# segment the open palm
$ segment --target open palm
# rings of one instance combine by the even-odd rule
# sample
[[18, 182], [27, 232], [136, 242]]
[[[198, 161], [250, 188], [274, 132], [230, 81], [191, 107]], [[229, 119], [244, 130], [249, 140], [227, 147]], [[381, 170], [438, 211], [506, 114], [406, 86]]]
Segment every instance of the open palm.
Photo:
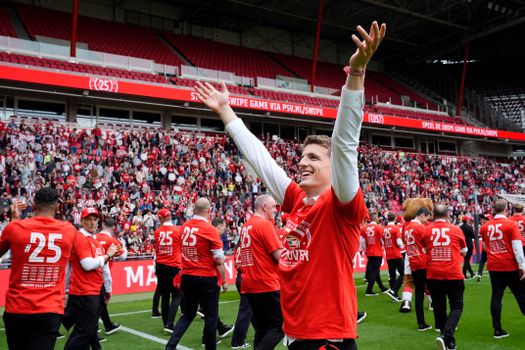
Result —
[[219, 112], [221, 108], [229, 105], [229, 93], [223, 81], [221, 84], [221, 91], [219, 91], [213, 87], [210, 83], [206, 82], [202, 83], [197, 81], [197, 84], [194, 88], [198, 94], [197, 96], [207, 107], [216, 112]]
[[349, 62], [350, 68], [358, 70], [365, 69], [367, 64], [376, 51], [384, 37], [386, 32], [386, 24], [383, 23], [380, 28], [376, 21], [374, 21], [368, 34], [360, 25], [356, 28], [364, 40], [362, 42], [355, 34], [351, 37], [357, 47], [356, 51], [351, 57]]

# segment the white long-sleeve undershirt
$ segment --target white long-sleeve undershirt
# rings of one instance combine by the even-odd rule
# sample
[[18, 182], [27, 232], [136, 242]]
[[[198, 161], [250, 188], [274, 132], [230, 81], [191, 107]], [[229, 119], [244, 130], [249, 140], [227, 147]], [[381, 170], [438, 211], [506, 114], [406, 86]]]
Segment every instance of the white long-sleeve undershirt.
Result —
[[515, 257], [517, 263], [520, 269], [523, 270], [525, 269], [525, 258], [522, 246], [522, 241], [520, 240], [512, 240], [511, 242]]

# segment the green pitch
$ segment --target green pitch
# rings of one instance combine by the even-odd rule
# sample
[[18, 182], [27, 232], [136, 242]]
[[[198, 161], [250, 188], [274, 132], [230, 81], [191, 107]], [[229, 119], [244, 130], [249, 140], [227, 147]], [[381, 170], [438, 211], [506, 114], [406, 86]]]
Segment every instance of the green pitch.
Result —
[[[510, 337], [498, 340], [493, 339], [490, 314], [490, 282], [486, 274], [482, 282], [466, 281], [465, 306], [456, 336], [458, 349], [511, 350], [523, 349], [523, 339], [525, 339], [525, 317], [520, 314], [518, 307], [509, 291], [504, 300], [502, 323], [505, 330], [510, 333]], [[359, 335], [358, 344], [360, 350], [376, 350], [435, 349], [434, 339], [439, 335], [433, 330], [421, 333], [416, 330], [415, 313], [403, 314], [398, 312], [399, 304], [393, 303], [387, 296], [365, 297], [361, 278], [356, 278], [359, 309], [367, 311], [368, 317], [358, 327]], [[127, 329], [106, 337], [107, 341], [101, 344], [107, 350], [164, 349], [162, 342], [170, 337], [163, 332], [161, 319], [151, 319], [151, 294], [138, 294], [114, 297], [109, 307], [113, 322], [121, 323]], [[221, 294], [220, 317], [227, 324], [234, 324], [238, 306], [238, 294], [234, 291]], [[191, 349], [202, 349], [201, 340], [203, 321], [197, 318], [183, 338], [180, 344]], [[0, 320], [0, 349], [7, 349], [3, 324]], [[231, 336], [218, 345], [218, 350], [230, 350]], [[432, 312], [426, 310], [427, 323], [434, 325]], [[250, 327], [246, 342], [253, 343], [253, 331]], [[65, 339], [57, 341], [56, 349], [62, 349], [65, 343]], [[278, 349], [285, 349], [281, 344]], [[104, 335], [103, 331], [99, 334]]]

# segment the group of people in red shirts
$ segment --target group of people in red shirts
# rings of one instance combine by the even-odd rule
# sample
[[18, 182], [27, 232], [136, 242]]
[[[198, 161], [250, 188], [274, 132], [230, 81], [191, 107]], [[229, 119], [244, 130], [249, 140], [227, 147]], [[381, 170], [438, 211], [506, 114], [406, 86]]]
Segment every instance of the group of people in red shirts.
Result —
[[[462, 264], [472, 242], [467, 242], [465, 237], [471, 238], [459, 227], [450, 223], [450, 207], [438, 203], [432, 213], [425, 207], [419, 208], [414, 219], [402, 225], [396, 225], [396, 217], [394, 213], [387, 214], [388, 224], [385, 228], [378, 224], [378, 213], [370, 213], [369, 218], [370, 222], [361, 228], [361, 246], [368, 258], [366, 275], [367, 285], [365, 296], [377, 296], [372, 287], [377, 283], [381, 291], [397, 302], [401, 301], [398, 294], [405, 273], [411, 276], [415, 289], [416, 318], [419, 332], [433, 328], [425, 322], [423, 303], [426, 288], [429, 292], [434, 313], [435, 327], [441, 334], [436, 340], [439, 349], [456, 349], [455, 331], [463, 310], [463, 301], [465, 273], [462, 269]], [[502, 198], [494, 202], [494, 216], [481, 227], [480, 233], [487, 256], [492, 289], [491, 305], [494, 333], [494, 338], [498, 339], [508, 336], [501, 326], [502, 297], [505, 290], [508, 286], [516, 299], [523, 314], [525, 314], [525, 224], [522, 205], [518, 203], [513, 206], [514, 215], [507, 218], [508, 202]], [[380, 272], [383, 256], [386, 257], [390, 277], [389, 282], [390, 288], [386, 288], [381, 281]], [[450, 310], [447, 315], [447, 297]], [[401, 311], [407, 306], [402, 305]]]

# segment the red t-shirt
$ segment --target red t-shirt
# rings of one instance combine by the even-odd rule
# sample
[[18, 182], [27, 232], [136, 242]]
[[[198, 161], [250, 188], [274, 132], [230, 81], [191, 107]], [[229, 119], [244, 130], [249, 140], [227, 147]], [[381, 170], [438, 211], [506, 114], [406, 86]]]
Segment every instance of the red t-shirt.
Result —
[[11, 249], [12, 262], [8, 289], [6, 293], [6, 311], [11, 313], [24, 314], [51, 313], [64, 314], [65, 274], [67, 263], [70, 257], [77, 232], [75, 228], [69, 223], [46, 217], [33, 217], [33, 218], [15, 221], [7, 225], [0, 236], [0, 250]]
[[154, 236], [156, 259], [157, 263], [178, 268], [180, 268], [182, 264], [181, 257], [181, 228], [172, 224], [170, 225], [165, 223], [155, 231]]
[[395, 225], [387, 225], [383, 231], [383, 239], [386, 256], [386, 260], [397, 259], [401, 259], [402, 257], [401, 251], [397, 243], [397, 239], [402, 237], [401, 230], [399, 226]]
[[512, 247], [512, 240], [521, 240], [522, 238], [518, 226], [515, 222], [504, 217], [499, 217], [489, 221], [481, 228], [480, 233], [484, 241], [487, 254], [487, 269], [490, 271], [514, 271], [519, 269]]
[[352, 201], [346, 204], [340, 203], [332, 189], [324, 191], [314, 203], [305, 204], [306, 194], [294, 181], [287, 188], [283, 205], [283, 211], [290, 214], [286, 224], [287, 234], [284, 241], [279, 266], [279, 275], [281, 287], [281, 303], [284, 321], [283, 330], [286, 335], [301, 339], [328, 339], [357, 338], [356, 325], [357, 304], [356, 291], [353, 278], [353, 259], [358, 250], [360, 233], [359, 225], [368, 214], [360, 189]]
[[181, 234], [182, 244], [181, 250], [182, 260], [182, 274], [187, 275], [213, 277], [217, 276], [217, 271], [215, 261], [212, 250], [223, 250], [223, 244], [221, 240], [217, 229], [205, 220], [193, 218], [185, 223], [181, 228], [182, 236]]
[[426, 255], [422, 248], [422, 239], [424, 234], [425, 228], [423, 225], [416, 221], [412, 221], [406, 225], [404, 229], [403, 234], [405, 238], [406, 249], [409, 260], [410, 267], [412, 271], [418, 271], [416, 270], [426, 269]]
[[461, 253], [461, 249], [466, 247], [465, 238], [461, 229], [454, 225], [440, 220], [425, 228], [425, 231], [422, 242], [426, 250], [427, 262], [427, 278], [439, 280], [463, 280], [464, 276], [462, 272], [462, 265], [463, 261]]
[[509, 219], [514, 221], [517, 223], [522, 239], [522, 244], [525, 248], [525, 216], [521, 214], [516, 214], [510, 217], [509, 218]]
[[[118, 246], [122, 244], [114, 237], [110, 234], [105, 232], [100, 232], [100, 233], [96, 235], [96, 240], [99, 241], [102, 247], [104, 252], [107, 252], [108, 248], [113, 244], [113, 245]], [[122, 248], [119, 252], [117, 252], [116, 256], [120, 256], [125, 252]], [[113, 265], [113, 259], [109, 259], [109, 268], [111, 269]]]
[[260, 293], [280, 290], [278, 275], [278, 262], [273, 258], [272, 253], [281, 248], [282, 246], [278, 238], [276, 230], [271, 222], [258, 216], [254, 215], [245, 223], [241, 231], [239, 242], [239, 247], [235, 253], [235, 263], [242, 273], [241, 293]]
[[74, 295], [85, 296], [100, 295], [101, 289], [103, 284], [102, 269], [98, 268], [93, 270], [87, 271], [83, 269], [80, 263], [81, 260], [89, 257], [96, 258], [105, 254], [101, 244], [92, 236], [85, 236], [82, 232], [78, 232], [74, 248], [72, 252], [70, 262], [71, 270], [69, 294]]
[[383, 248], [381, 239], [383, 235], [383, 228], [379, 225], [375, 223], [371, 223], [365, 226], [364, 226], [361, 232], [362, 237], [365, 239], [366, 245], [366, 253], [367, 257], [383, 257]]

